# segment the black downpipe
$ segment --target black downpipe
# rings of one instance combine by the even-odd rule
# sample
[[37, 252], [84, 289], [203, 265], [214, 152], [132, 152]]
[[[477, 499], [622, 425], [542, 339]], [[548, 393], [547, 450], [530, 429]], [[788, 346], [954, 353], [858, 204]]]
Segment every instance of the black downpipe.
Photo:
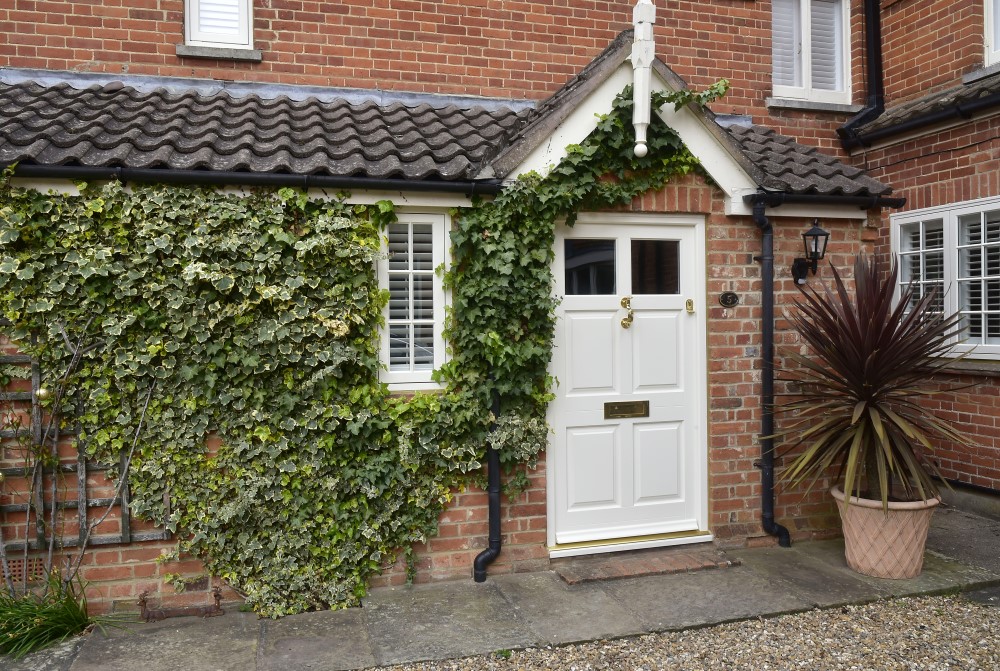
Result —
[[880, 0], [865, 0], [864, 5], [866, 70], [867, 96], [864, 109], [836, 130], [846, 151], [862, 144], [856, 129], [878, 118], [885, 110], [884, 74], [882, 52]]
[[[487, 576], [486, 567], [500, 555], [502, 542], [501, 537], [500, 500], [501, 496], [500, 467], [499, 454], [490, 439], [487, 452], [488, 468], [488, 484], [487, 488], [488, 502], [488, 518], [489, 532], [487, 549], [478, 554], [474, 560], [473, 569], [474, 581], [478, 583], [484, 582]], [[492, 397], [492, 412], [495, 419], [491, 432], [496, 430], [496, 420], [500, 415], [500, 397], [498, 391], [494, 389]]]
[[[499, 180], [477, 181], [428, 181], [393, 179], [276, 173], [259, 173], [227, 171], [157, 169], [23, 164], [16, 165], [14, 177], [83, 180], [114, 180], [122, 182], [201, 185], [221, 186], [226, 185], [292, 187], [306, 189], [310, 188], [365, 189], [424, 192], [464, 193], [470, 195], [494, 195], [500, 192], [502, 185]], [[9, 164], [0, 165], [0, 170], [5, 169]]]
[[762, 526], [765, 532], [778, 538], [780, 547], [791, 547], [790, 536], [787, 528], [775, 522], [774, 505], [775, 501], [774, 484], [774, 425], [773, 413], [774, 403], [774, 272], [773, 229], [765, 214], [766, 202], [760, 198], [753, 204], [753, 221], [762, 231], [762, 250], [760, 255], [762, 287], [762, 334], [761, 345], [762, 367], [761, 394], [761, 458], [760, 463], [762, 492], [761, 496]]

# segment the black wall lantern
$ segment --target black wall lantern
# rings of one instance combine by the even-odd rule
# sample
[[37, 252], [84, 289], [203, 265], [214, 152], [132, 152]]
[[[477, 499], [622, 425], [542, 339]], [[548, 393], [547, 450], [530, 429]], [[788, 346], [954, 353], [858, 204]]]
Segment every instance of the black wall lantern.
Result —
[[824, 258], [830, 234], [818, 226], [818, 219], [814, 219], [812, 227], [806, 232], [802, 234], [805, 251], [805, 258], [796, 258], [793, 262], [791, 271], [793, 278], [797, 284], [805, 284], [809, 271], [816, 275], [818, 261]]

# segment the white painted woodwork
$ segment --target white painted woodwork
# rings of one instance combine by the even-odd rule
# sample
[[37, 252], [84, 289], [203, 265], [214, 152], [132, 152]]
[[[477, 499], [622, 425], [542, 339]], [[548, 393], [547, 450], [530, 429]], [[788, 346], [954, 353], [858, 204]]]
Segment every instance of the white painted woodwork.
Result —
[[[554, 557], [565, 545], [707, 530], [707, 458], [705, 428], [704, 251], [702, 218], [689, 216], [589, 215], [572, 228], [560, 227], [556, 239], [555, 292], [560, 301], [551, 371], [559, 382], [549, 410], [549, 421], [553, 429], [549, 453], [549, 541]], [[615, 293], [605, 295], [566, 295], [565, 240], [613, 240], [615, 244]], [[632, 294], [631, 240], [679, 240], [680, 282], [677, 294]], [[621, 401], [649, 401], [648, 418], [604, 419], [605, 403]], [[620, 301], [630, 295], [634, 321], [626, 330], [620, 322], [629, 314]], [[694, 300], [694, 313], [687, 312], [685, 301]], [[691, 538], [703, 542], [707, 533]], [[606, 544], [591, 551], [608, 549]]]

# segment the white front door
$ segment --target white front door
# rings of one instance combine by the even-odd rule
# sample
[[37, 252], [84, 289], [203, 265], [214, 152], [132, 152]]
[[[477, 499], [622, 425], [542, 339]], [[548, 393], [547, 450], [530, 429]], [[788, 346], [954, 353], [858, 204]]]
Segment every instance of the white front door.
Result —
[[707, 512], [705, 410], [704, 259], [703, 218], [688, 216], [593, 215], [557, 232], [555, 262], [555, 292], [559, 301], [552, 371], [557, 380], [556, 396], [549, 409], [549, 421], [554, 430], [549, 453], [549, 541], [555, 554], [566, 544], [635, 547], [707, 539]]

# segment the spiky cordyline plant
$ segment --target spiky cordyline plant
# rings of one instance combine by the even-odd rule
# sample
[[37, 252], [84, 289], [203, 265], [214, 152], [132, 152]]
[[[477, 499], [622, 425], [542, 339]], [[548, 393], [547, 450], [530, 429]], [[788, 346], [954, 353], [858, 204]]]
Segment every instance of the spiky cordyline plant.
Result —
[[968, 437], [918, 403], [919, 398], [936, 392], [926, 390], [927, 381], [954, 360], [946, 358], [954, 338], [962, 328], [959, 315], [946, 316], [935, 309], [936, 290], [916, 299], [913, 286], [904, 288], [897, 302], [893, 298], [899, 270], [894, 260], [887, 274], [877, 261], [860, 255], [855, 262], [855, 287], [852, 293], [834, 267], [835, 290], [804, 288], [796, 311], [788, 317], [813, 353], [811, 357], [794, 353], [789, 355], [800, 367], [782, 380], [798, 382], [798, 389], [783, 395], [793, 398], [776, 410], [793, 418], [777, 435], [791, 448], [801, 445], [803, 449], [786, 470], [785, 477], [793, 484], [821, 475], [836, 464], [846, 493], [880, 500], [886, 510], [894, 482], [898, 483], [904, 497], [911, 500], [928, 500], [937, 494], [938, 469], [923, 456], [933, 451], [935, 438], [968, 445]]

